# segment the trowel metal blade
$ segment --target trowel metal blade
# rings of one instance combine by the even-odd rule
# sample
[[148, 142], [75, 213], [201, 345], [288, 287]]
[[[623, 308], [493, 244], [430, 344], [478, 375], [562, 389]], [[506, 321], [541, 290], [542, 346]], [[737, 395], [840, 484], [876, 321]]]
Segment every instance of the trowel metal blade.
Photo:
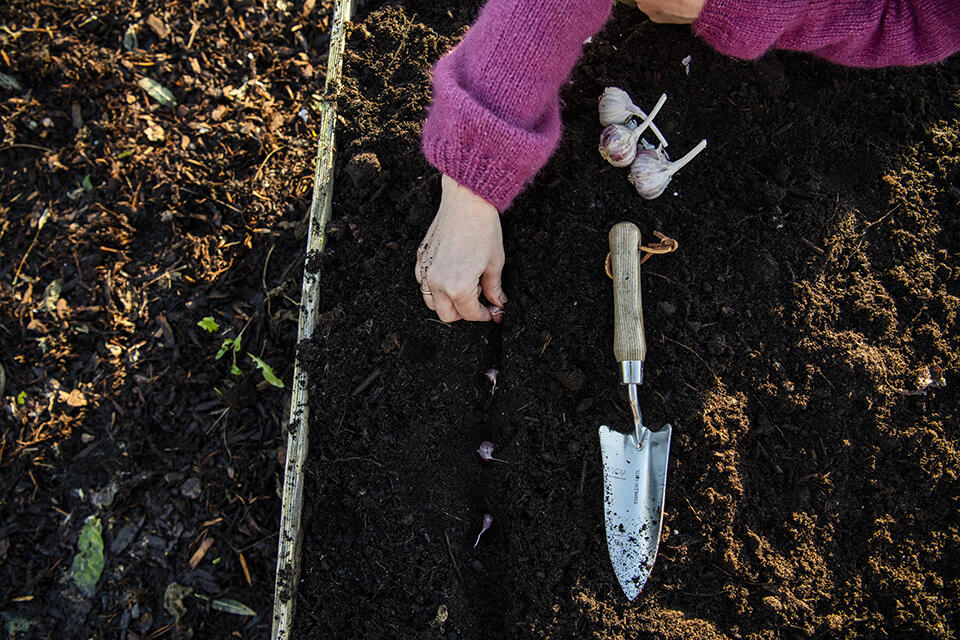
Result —
[[640, 426], [640, 442], [633, 433], [624, 434], [602, 425], [599, 430], [604, 478], [605, 523], [609, 554], [620, 585], [629, 600], [634, 600], [645, 585], [656, 559], [662, 523], [667, 469], [672, 428], [669, 424], [656, 433]]

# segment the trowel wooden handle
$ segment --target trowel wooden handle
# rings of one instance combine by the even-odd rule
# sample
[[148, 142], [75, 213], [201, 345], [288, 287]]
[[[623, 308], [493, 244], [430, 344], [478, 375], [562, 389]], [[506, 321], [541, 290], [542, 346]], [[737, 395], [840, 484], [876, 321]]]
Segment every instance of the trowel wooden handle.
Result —
[[614, 353], [617, 361], [642, 361], [645, 357], [646, 348], [644, 336], [641, 297], [639, 260], [640, 233], [638, 228], [630, 222], [622, 222], [614, 225], [609, 234], [614, 301]]

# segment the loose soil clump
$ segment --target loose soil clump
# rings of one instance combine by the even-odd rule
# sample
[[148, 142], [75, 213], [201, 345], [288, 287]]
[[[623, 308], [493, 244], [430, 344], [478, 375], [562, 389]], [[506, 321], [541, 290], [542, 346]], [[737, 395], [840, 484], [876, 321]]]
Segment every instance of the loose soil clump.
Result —
[[[723, 58], [680, 27], [653, 25], [636, 11], [619, 5], [606, 29], [592, 40], [563, 95], [565, 135], [555, 156], [504, 217], [506, 310], [503, 325], [440, 324], [422, 304], [413, 275], [415, 252], [439, 201], [439, 178], [419, 153], [420, 128], [429, 100], [429, 66], [461, 36], [479, 5], [392, 2], [358, 17], [349, 37], [339, 109], [338, 168], [328, 252], [322, 261], [324, 322], [300, 356], [313, 381], [302, 581], [297, 592], [301, 637], [426, 638], [717, 638], [870, 637], [953, 638], [960, 610], [958, 395], [960, 275], [956, 260], [960, 237], [960, 59], [921, 69], [866, 71], [843, 69], [804, 55], [778, 52], [751, 64]], [[625, 602], [610, 566], [604, 536], [597, 426], [631, 424], [612, 353], [612, 295], [603, 267], [609, 227], [624, 218], [638, 224], [646, 239], [658, 230], [679, 241], [679, 252], [651, 259], [642, 270], [649, 359], [640, 401], [648, 424], [674, 426], [660, 557], [645, 589], [634, 605]], [[664, 91], [670, 98], [656, 121], [678, 155], [706, 137], [710, 145], [655, 201], [641, 201], [621, 170], [610, 168], [594, 150], [600, 133], [595, 102], [605, 86], [621, 86], [646, 108]], [[474, 450], [487, 439], [507, 463], [483, 463]], [[494, 395], [481, 374], [490, 367], [501, 370]], [[473, 549], [485, 512], [494, 515], [494, 524]]]

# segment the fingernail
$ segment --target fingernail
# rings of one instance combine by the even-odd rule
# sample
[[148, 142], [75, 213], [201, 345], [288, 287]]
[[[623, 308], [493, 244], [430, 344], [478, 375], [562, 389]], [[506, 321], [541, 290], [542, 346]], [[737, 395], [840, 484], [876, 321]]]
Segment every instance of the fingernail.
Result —
[[499, 299], [500, 304], [502, 305], [506, 304], [507, 300], [507, 298], [505, 294], [501, 292]]

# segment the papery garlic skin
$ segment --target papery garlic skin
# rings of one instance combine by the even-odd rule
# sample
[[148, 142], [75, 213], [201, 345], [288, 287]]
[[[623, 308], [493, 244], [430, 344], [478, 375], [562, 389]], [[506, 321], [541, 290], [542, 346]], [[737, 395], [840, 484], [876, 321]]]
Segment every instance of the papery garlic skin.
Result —
[[599, 151], [602, 157], [615, 167], [626, 167], [633, 161], [637, 151], [637, 144], [640, 134], [635, 127], [619, 124], [608, 125], [601, 133]]
[[614, 124], [624, 124], [634, 115], [636, 115], [636, 108], [626, 91], [616, 87], [606, 87], [599, 100], [599, 117], [601, 124], [605, 127]]
[[659, 197], [664, 191], [671, 180], [673, 173], [669, 159], [661, 149], [641, 149], [637, 154], [631, 166], [628, 178], [642, 198], [650, 200]]

